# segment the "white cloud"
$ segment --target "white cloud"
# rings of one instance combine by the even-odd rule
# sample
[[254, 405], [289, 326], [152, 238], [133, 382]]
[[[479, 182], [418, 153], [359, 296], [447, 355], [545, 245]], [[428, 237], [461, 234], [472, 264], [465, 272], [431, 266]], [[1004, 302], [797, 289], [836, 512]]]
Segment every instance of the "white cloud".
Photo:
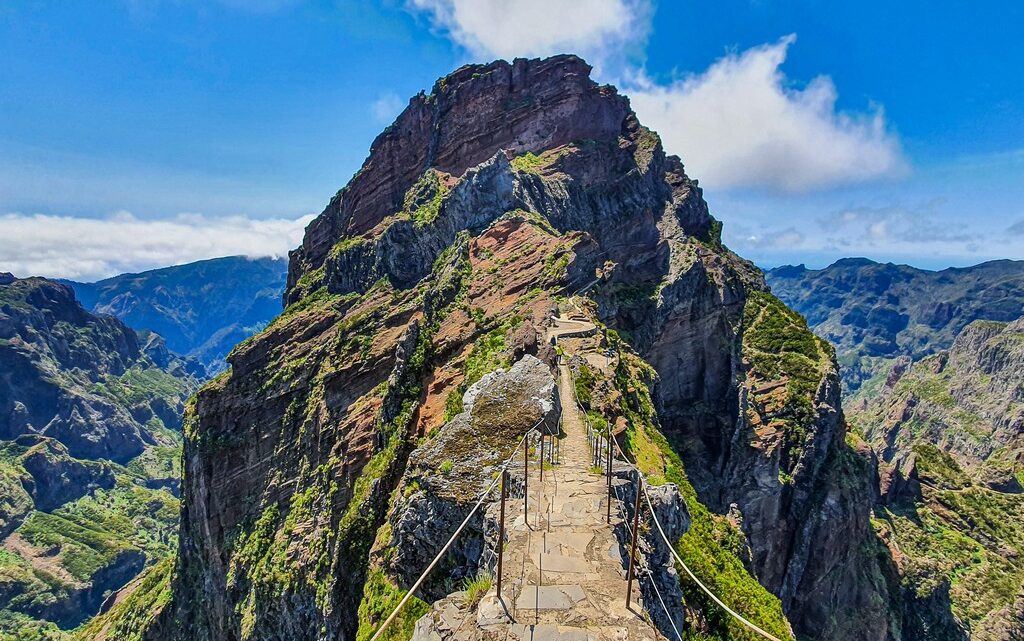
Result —
[[476, 58], [504, 58], [545, 56], [560, 53], [577, 53], [596, 65], [612, 64], [644, 44], [649, 33], [653, 8], [651, 0], [408, 0], [408, 7], [428, 15], [433, 25]]
[[766, 231], [758, 233], [748, 233], [743, 240], [744, 246], [761, 249], [794, 249], [799, 247], [805, 242], [805, 235], [793, 227], [789, 227], [782, 229]]
[[93, 280], [117, 274], [229, 255], [266, 256], [284, 256], [301, 242], [304, 227], [314, 217], [310, 215], [295, 219], [253, 219], [237, 216], [212, 217], [196, 214], [183, 214], [169, 219], [142, 220], [127, 212], [120, 212], [101, 219], [43, 215], [25, 215], [16, 213], [0, 215], [0, 271], [9, 271], [18, 276], [36, 275], [84, 280]]
[[405, 106], [407, 104], [393, 92], [389, 92], [381, 95], [371, 105], [370, 112], [376, 122], [386, 125], [392, 123]]
[[626, 90], [641, 121], [660, 133], [669, 152], [680, 154], [691, 174], [713, 189], [752, 188], [795, 192], [904, 174], [906, 167], [897, 137], [890, 131], [880, 106], [866, 113], [849, 113], [836, 111], [837, 90], [829, 76], [817, 76], [802, 89], [794, 89], [780, 68], [796, 36], [790, 35], [780, 40], [721, 58], [704, 72], [667, 85], [657, 85], [639, 75], [634, 88]]

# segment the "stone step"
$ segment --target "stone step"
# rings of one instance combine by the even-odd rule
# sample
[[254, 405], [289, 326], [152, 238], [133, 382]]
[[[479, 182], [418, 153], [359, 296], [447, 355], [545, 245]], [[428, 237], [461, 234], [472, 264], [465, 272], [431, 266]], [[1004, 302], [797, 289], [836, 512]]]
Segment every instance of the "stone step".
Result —
[[542, 623], [534, 625], [520, 624], [513, 624], [509, 626], [510, 636], [518, 641], [597, 641], [602, 638], [593, 630], [583, 628]]
[[547, 533], [538, 540], [532, 540], [530, 553], [542, 552], [549, 553], [559, 551], [567, 556], [573, 553], [584, 554], [588, 549], [595, 536], [593, 530], [579, 529], [568, 529], [570, 530], [556, 531]]
[[516, 609], [559, 610], [568, 610], [586, 598], [583, 588], [577, 584], [568, 585], [525, 586], [516, 601]]
[[537, 568], [542, 569], [545, 573], [549, 572], [560, 573], [575, 573], [580, 574], [597, 572], [596, 564], [595, 564], [583, 558], [579, 558], [550, 553], [542, 553], [531, 556], [531, 560]]

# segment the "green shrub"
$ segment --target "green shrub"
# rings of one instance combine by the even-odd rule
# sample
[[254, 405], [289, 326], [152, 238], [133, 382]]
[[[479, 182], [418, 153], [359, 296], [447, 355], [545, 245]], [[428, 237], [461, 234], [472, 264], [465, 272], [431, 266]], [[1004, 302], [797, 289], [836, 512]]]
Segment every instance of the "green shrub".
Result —
[[419, 226], [427, 225], [435, 220], [439, 214], [442, 202], [449, 189], [436, 170], [428, 169], [406, 193], [404, 200], [404, 212], [410, 215], [414, 222]]
[[592, 402], [592, 393], [595, 383], [595, 379], [591, 370], [586, 364], [581, 364], [574, 380], [574, 386], [577, 398], [584, 409], [589, 409]]

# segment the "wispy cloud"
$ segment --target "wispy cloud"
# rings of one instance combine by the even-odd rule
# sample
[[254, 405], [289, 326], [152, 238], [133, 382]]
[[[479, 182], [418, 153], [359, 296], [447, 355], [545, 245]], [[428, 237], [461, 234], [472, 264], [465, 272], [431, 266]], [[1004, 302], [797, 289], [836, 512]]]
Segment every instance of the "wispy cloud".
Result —
[[1006, 228], [1006, 233], [1015, 237], [1024, 236], [1024, 219], [1015, 222]]
[[752, 231], [739, 226], [731, 231], [731, 236], [740, 240], [744, 247], [757, 249], [790, 250], [796, 249], [802, 246], [806, 239], [806, 235], [802, 232], [791, 226], [779, 229], [767, 229], [759, 231]]
[[284, 256], [301, 242], [304, 227], [314, 217], [310, 215], [295, 219], [256, 220], [243, 217], [211, 217], [194, 214], [184, 214], [162, 220], [142, 220], [127, 212], [119, 212], [111, 216], [97, 219], [60, 216], [12, 214], [0, 215], [0, 271], [9, 271], [19, 276], [37, 275], [85, 280], [93, 280], [124, 272], [135, 271], [227, 255], [268, 256]]
[[907, 170], [898, 139], [888, 126], [881, 106], [864, 113], [845, 113], [836, 110], [837, 90], [829, 76], [817, 76], [802, 89], [794, 89], [781, 68], [796, 37], [790, 34], [776, 42], [725, 56], [702, 73], [667, 85], [654, 84], [640, 75], [635, 87], [627, 90], [640, 119], [660, 133], [669, 151], [681, 155], [690, 173], [714, 189], [757, 188], [772, 191], [796, 192], [901, 175]]
[[[966, 265], [997, 258], [1018, 258], [1024, 256], [1024, 220], [1006, 229], [965, 225], [957, 207], [943, 198], [932, 198], [915, 202], [838, 208], [824, 215], [795, 214], [787, 219], [752, 211], [741, 220], [725, 225], [723, 232], [725, 242], [741, 255], [763, 265], [774, 265], [801, 261], [823, 266], [843, 256], [864, 256], [883, 261], [909, 262], [923, 267], [944, 267], [952, 264]], [[792, 224], [793, 217], [802, 220], [803, 224]]]
[[829, 242], [839, 245], [854, 245], [859, 247], [885, 245], [896, 242], [920, 244], [937, 243], [971, 243], [979, 240], [981, 235], [964, 226], [950, 226], [939, 213], [946, 201], [940, 198], [926, 201], [909, 206], [897, 205], [845, 208], [822, 217], [817, 221]]
[[381, 95], [371, 103], [370, 110], [372, 116], [375, 121], [381, 124], [390, 124], [407, 104], [398, 95], [392, 92], [389, 92]]

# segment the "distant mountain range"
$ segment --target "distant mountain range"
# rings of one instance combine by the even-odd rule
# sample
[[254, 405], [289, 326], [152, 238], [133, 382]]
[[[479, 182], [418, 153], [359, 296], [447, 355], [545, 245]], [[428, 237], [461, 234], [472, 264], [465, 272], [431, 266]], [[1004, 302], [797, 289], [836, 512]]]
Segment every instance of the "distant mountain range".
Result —
[[89, 313], [77, 302], [70, 286], [40, 278], [19, 279], [0, 273], [0, 639], [61, 639], [57, 626], [68, 630], [97, 612], [107, 596], [153, 562], [166, 558], [175, 543], [180, 475], [181, 419], [185, 402], [206, 375], [199, 364], [170, 353], [158, 334], [134, 331], [114, 317]]
[[135, 329], [151, 330], [164, 338], [169, 349], [179, 354], [198, 359], [212, 375], [226, 368], [225, 356], [239, 342], [260, 330], [280, 312], [287, 271], [287, 259], [234, 256], [201, 261], [133, 274], [124, 274], [93, 283], [68, 282], [74, 289], [83, 306], [97, 313], [113, 315]]
[[999, 260], [968, 267], [931, 271], [889, 263], [879, 263], [863, 258], [845, 258], [821, 270], [807, 269], [804, 265], [779, 267], [765, 271], [767, 281], [775, 295], [804, 316], [815, 333], [835, 344], [846, 388], [853, 391], [878, 370], [883, 361], [900, 356], [916, 359], [948, 348], [962, 329], [974, 320], [1014, 321], [1024, 313], [1024, 261]]
[[183, 406], [202, 381], [226, 367], [225, 354], [280, 313], [287, 266], [284, 259], [227, 257], [110, 278], [94, 284], [0, 275], [0, 639], [64, 639], [66, 631], [94, 615], [111, 592], [134, 578], [143, 568], [167, 559], [176, 541]]

